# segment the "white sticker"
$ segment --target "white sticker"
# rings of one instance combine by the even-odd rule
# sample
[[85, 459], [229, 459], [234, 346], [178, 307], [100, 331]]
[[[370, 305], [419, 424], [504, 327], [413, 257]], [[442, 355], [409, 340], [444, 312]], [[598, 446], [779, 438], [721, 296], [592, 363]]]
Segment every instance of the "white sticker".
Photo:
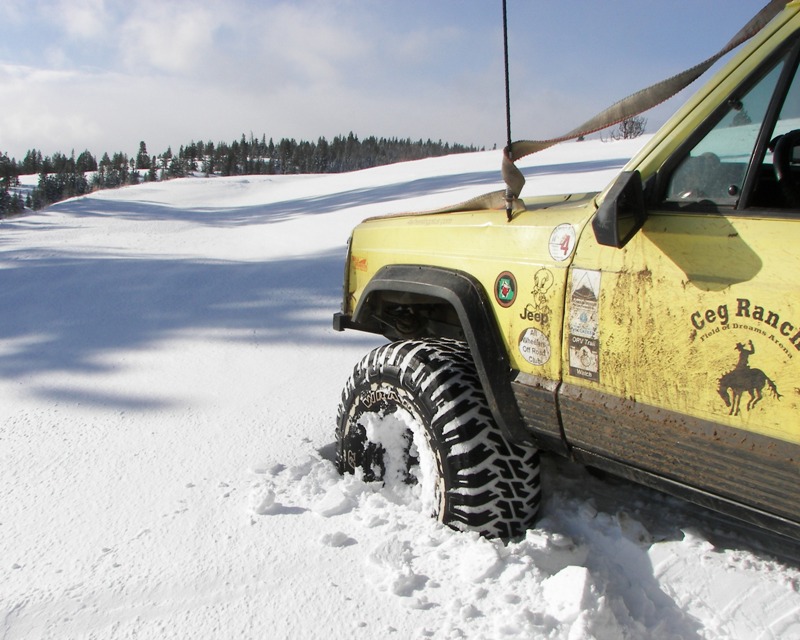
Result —
[[525, 360], [531, 364], [539, 366], [544, 364], [550, 359], [551, 353], [551, 349], [548, 338], [538, 329], [532, 327], [525, 330], [521, 335], [519, 341], [519, 349], [520, 353]]
[[563, 261], [569, 258], [573, 251], [576, 243], [576, 234], [575, 230], [571, 224], [565, 223], [557, 226], [553, 231], [550, 237], [549, 244], [549, 251], [552, 258], [557, 261]]
[[569, 328], [571, 334], [596, 339], [599, 335], [599, 307], [601, 276], [601, 271], [573, 269], [569, 314]]
[[601, 271], [574, 269], [569, 302], [569, 371], [570, 375], [598, 382], [600, 378], [599, 319], [600, 311]]
[[574, 335], [570, 335], [569, 340], [569, 371], [570, 375], [595, 381], [599, 381], [600, 376], [599, 371], [599, 344], [598, 340]]

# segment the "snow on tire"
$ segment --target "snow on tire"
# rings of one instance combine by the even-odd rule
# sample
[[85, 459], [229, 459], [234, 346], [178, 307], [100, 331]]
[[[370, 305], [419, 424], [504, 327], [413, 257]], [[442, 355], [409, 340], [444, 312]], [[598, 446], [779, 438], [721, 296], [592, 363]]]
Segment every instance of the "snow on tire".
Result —
[[387, 485], [420, 485], [421, 503], [438, 520], [456, 529], [476, 531], [488, 537], [510, 537], [519, 535], [532, 524], [538, 510], [540, 499], [539, 458], [537, 449], [518, 446], [507, 441], [493, 420], [467, 345], [455, 340], [429, 339], [396, 342], [379, 347], [368, 354], [357, 364], [342, 393], [336, 428], [337, 464], [340, 473], [360, 471], [366, 481], [382, 481]]

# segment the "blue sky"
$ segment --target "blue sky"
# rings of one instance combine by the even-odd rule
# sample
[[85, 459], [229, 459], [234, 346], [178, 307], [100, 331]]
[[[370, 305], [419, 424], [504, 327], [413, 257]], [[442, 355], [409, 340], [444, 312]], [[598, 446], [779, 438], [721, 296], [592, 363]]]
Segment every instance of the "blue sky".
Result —
[[[0, 151], [20, 160], [31, 147], [46, 153], [80, 151], [135, 154], [142, 139], [152, 154], [196, 140], [230, 141], [249, 134], [310, 139], [346, 134], [439, 139], [488, 147], [505, 144], [501, 0], [0, 0]], [[508, 0], [514, 138], [542, 138], [564, 133], [616, 100], [712, 55], [767, 2], [762, 0]], [[647, 114], [649, 131], [664, 121], [672, 105]]]

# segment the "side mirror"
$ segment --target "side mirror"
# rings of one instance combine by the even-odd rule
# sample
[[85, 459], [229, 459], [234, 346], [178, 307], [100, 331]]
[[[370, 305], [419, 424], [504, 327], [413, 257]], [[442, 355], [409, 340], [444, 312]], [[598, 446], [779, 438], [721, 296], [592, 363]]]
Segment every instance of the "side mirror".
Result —
[[644, 201], [644, 192], [641, 177], [639, 171], [632, 171], [621, 173], [608, 192], [605, 199], [597, 211], [593, 220], [592, 225], [597, 242], [602, 245], [620, 248], [624, 247], [637, 231], [641, 230], [646, 218], [646, 211]]

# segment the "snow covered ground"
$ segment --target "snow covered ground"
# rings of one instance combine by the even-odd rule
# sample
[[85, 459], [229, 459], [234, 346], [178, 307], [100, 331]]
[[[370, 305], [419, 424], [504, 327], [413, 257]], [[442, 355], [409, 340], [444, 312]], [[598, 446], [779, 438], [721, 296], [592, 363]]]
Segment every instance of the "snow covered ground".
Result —
[[[380, 339], [331, 329], [331, 314], [338, 309], [346, 239], [352, 226], [370, 214], [441, 207], [499, 187], [499, 151], [393, 165], [344, 175], [186, 179], [101, 192], [0, 223], [0, 638], [535, 638], [584, 639], [800, 638], [800, 569], [697, 508], [622, 481], [599, 479], [568, 463], [546, 460], [544, 516], [525, 539], [505, 544], [445, 529], [414, 510], [413, 499], [337, 475], [331, 463], [334, 420], [340, 390], [354, 363]], [[642, 142], [566, 143], [522, 163], [529, 178], [525, 195], [601, 188]]]

